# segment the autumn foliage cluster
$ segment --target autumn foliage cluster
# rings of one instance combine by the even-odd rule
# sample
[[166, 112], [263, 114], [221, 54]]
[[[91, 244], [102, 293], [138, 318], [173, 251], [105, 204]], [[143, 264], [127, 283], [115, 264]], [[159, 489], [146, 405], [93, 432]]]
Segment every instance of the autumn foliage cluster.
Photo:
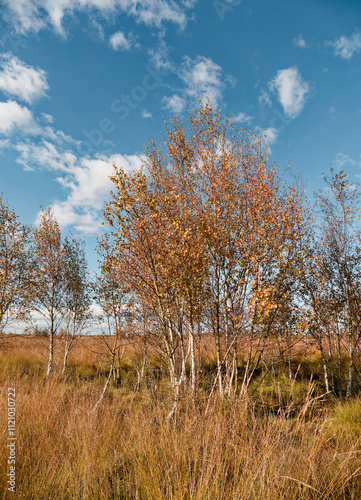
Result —
[[[50, 209], [42, 210], [38, 227], [31, 231], [22, 225], [1, 198], [1, 223], [0, 326], [11, 316], [26, 320], [34, 310], [47, 320], [49, 338], [47, 375], [53, 371], [54, 340], [61, 331], [66, 338], [62, 367], [65, 374], [70, 350], [91, 319], [90, 306], [93, 300], [101, 307], [103, 325], [108, 324], [106, 350], [109, 360], [109, 370], [102, 397], [110, 384], [124, 341], [142, 338], [143, 354], [137, 370], [139, 387], [147, 362], [147, 349], [152, 348], [166, 368], [173, 397], [168, 419], [176, 416], [182, 396], [190, 394], [194, 401], [205, 390], [209, 397], [233, 398], [246, 395], [260, 369], [268, 376], [275, 364], [265, 361], [265, 353], [271, 344], [279, 346], [279, 359], [284, 360], [290, 381], [294, 375], [290, 352], [300, 338], [311, 338], [319, 353], [322, 365], [322, 383], [325, 394], [349, 396], [360, 388], [359, 366], [361, 267], [358, 226], [358, 194], [344, 173], [334, 173], [326, 180], [327, 190], [317, 195], [318, 213], [311, 214], [305, 195], [297, 182], [287, 183], [269, 159], [262, 135], [238, 130], [230, 117], [225, 118], [206, 103], [189, 116], [189, 128], [176, 115], [168, 126], [161, 147], [152, 140], [146, 148], [143, 169], [126, 173], [121, 166], [115, 166], [112, 178], [114, 189], [104, 210], [105, 230], [99, 241], [100, 275], [90, 284], [82, 241], [73, 237], [64, 238]], [[214, 348], [215, 365], [207, 377], [201, 353], [208, 341]]]
[[[51, 209], [42, 209], [36, 228], [23, 226], [1, 196], [0, 200], [0, 386], [16, 386], [18, 425], [17, 491], [29, 498], [229, 499], [256, 498], [359, 499], [361, 494], [360, 470], [361, 368], [361, 260], [358, 189], [343, 172], [331, 171], [311, 208], [298, 180], [287, 173], [283, 177], [278, 167], [269, 160], [263, 134], [237, 129], [231, 117], [224, 117], [207, 103], [189, 115], [189, 127], [176, 116], [167, 126], [161, 146], [151, 140], [145, 148], [143, 168], [132, 173], [114, 165], [113, 190], [105, 206], [102, 235], [98, 238], [99, 274], [90, 280], [82, 239], [69, 235], [64, 237]], [[0, 399], [0, 423], [6, 440], [5, 396]], [[11, 334], [12, 321], [27, 325], [23, 335]], [[0, 450], [0, 468], [7, 468], [6, 453]]]
[[[191, 115], [189, 131], [176, 116], [167, 128], [163, 147], [151, 142], [147, 148], [144, 170], [129, 174], [117, 166], [112, 179], [115, 189], [104, 213], [109, 231], [100, 243], [103, 276], [111, 276], [131, 299], [137, 312], [141, 311], [143, 332], [151, 335], [168, 368], [174, 395], [173, 413], [177, 407], [181, 387], [188, 387], [192, 395], [198, 391], [202, 375], [199, 352], [203, 336], [212, 335], [216, 354], [216, 365], [211, 391], [229, 397], [245, 394], [262, 361], [267, 343], [280, 340], [290, 346], [298, 334], [313, 336], [321, 354], [324, 372], [325, 392], [350, 395], [359, 382], [353, 378], [354, 364], [359, 352], [360, 328], [360, 279], [359, 235], [357, 231], [357, 194], [342, 172], [327, 179], [328, 193], [318, 195], [319, 214], [316, 219], [310, 212], [303, 192], [297, 184], [286, 184], [268, 158], [262, 135], [238, 131], [232, 123], [206, 105]], [[238, 359], [241, 351], [246, 354], [245, 365], [240, 374]], [[345, 350], [348, 357], [347, 376], [345, 376]]]

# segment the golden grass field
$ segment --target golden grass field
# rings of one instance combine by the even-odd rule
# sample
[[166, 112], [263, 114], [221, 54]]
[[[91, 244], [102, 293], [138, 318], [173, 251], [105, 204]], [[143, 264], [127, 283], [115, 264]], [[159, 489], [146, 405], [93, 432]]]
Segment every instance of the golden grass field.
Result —
[[[183, 396], [178, 417], [170, 422], [166, 418], [172, 403], [172, 396], [164, 367], [154, 352], [150, 352], [146, 373], [138, 387], [135, 367], [137, 352], [133, 345], [125, 347], [117, 381], [113, 379], [98, 410], [92, 410], [102, 391], [107, 374], [107, 357], [101, 354], [101, 340], [97, 338], [82, 338], [70, 354], [68, 371], [62, 377], [58, 368], [50, 378], [46, 378], [46, 339], [34, 337], [7, 337], [2, 338], [0, 357], [1, 396], [0, 401], [1, 446], [0, 459], [0, 490], [3, 498], [46, 500], [116, 499], [159, 500], [211, 500], [350, 499], [359, 500], [361, 496], [361, 399], [356, 395], [347, 401], [328, 396], [322, 397], [322, 382], [318, 372], [320, 363], [312, 346], [303, 341], [297, 375], [292, 381], [280, 370], [265, 378], [255, 393], [246, 397], [222, 401], [216, 396], [209, 402], [206, 382], [196, 399]], [[7, 387], [16, 387], [16, 494], [7, 491], [8, 456], [7, 401]], [[212, 354], [210, 347], [202, 352], [204, 365], [211, 370]], [[61, 365], [62, 340], [57, 339], [55, 364]]]

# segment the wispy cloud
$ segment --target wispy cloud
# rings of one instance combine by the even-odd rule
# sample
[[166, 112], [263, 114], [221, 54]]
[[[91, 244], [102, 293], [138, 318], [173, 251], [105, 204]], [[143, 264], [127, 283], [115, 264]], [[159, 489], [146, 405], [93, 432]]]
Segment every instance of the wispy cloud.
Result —
[[65, 201], [55, 201], [53, 205], [54, 212], [60, 224], [64, 226], [72, 225], [77, 230], [87, 234], [94, 234], [99, 232], [100, 226], [100, 211], [103, 207], [104, 201], [108, 199], [112, 186], [109, 176], [113, 173], [112, 163], [120, 165], [127, 171], [135, 170], [139, 169], [142, 163], [142, 158], [136, 155], [113, 155], [109, 157], [101, 156], [93, 158], [80, 158], [75, 166], [68, 170], [66, 177], [59, 177], [57, 180], [70, 192]]
[[272, 143], [276, 142], [277, 138], [278, 138], [279, 132], [276, 128], [272, 127], [270, 127], [263, 130], [263, 134], [265, 137], [265, 142], [268, 143], [272, 144]]
[[45, 71], [41, 69], [33, 67], [19, 60], [16, 56], [7, 53], [0, 56], [0, 91], [7, 95], [15, 97], [30, 104], [46, 94], [46, 92], [49, 88]]
[[55, 172], [68, 172], [77, 164], [77, 157], [72, 152], [55, 145], [51, 142], [44, 139], [38, 144], [34, 143], [22, 142], [17, 143], [14, 149], [20, 154], [16, 161], [20, 164], [24, 166], [25, 170], [33, 170], [40, 168]]
[[77, 230], [87, 234], [94, 234], [100, 231], [100, 211], [112, 188], [112, 183], [109, 177], [113, 172], [113, 162], [122, 167], [127, 171], [139, 169], [143, 161], [142, 156], [114, 154], [110, 156], [98, 155], [92, 158], [78, 156], [64, 146], [56, 145], [43, 139], [39, 144], [29, 143], [20, 143], [15, 147], [19, 155], [17, 162], [24, 166], [26, 170], [45, 169], [56, 175], [55, 179], [63, 188], [67, 195], [65, 200], [55, 200], [52, 206], [55, 215], [60, 225], [64, 227], [71, 225]]
[[198, 56], [193, 59], [187, 56], [186, 56], [180, 70], [179, 75], [183, 81], [184, 85], [185, 94], [194, 101], [200, 98], [203, 103], [208, 99], [216, 108], [219, 105], [222, 100], [226, 85], [227, 78], [223, 74], [222, 68], [211, 59], [203, 56]]
[[242, 112], [240, 112], [233, 118], [235, 122], [240, 123], [249, 123], [251, 120], [252, 122], [253, 117], [246, 114]]
[[142, 113], [141, 115], [143, 119], [152, 118], [152, 113], [145, 109], [141, 111], [143, 112]]
[[330, 106], [329, 110], [328, 111], [329, 116], [331, 119], [335, 119], [336, 109], [334, 106]]
[[41, 117], [45, 122], [50, 124], [54, 122], [54, 117], [52, 115], [45, 113], [41, 113]]
[[[343, 153], [338, 153], [335, 158], [333, 164], [336, 169], [339, 170], [343, 169], [345, 166], [352, 167], [361, 168], [361, 154], [360, 157], [356, 160], [354, 159], [348, 155]], [[356, 176], [360, 177], [360, 174]]]
[[8, 21], [14, 24], [18, 32], [22, 33], [31, 32], [37, 32], [45, 28], [51, 28], [61, 35], [66, 35], [63, 23], [65, 17], [74, 16], [76, 12], [92, 13], [94, 11], [106, 17], [122, 14], [130, 15], [140, 22], [148, 26], [160, 28], [167, 23], [173, 23], [184, 29], [188, 20], [188, 11], [194, 7], [195, 1], [183, 1], [177, 3], [171, 0], [58, 0], [3, 0], [4, 7], [7, 11]]
[[131, 34], [126, 37], [123, 32], [119, 31], [118, 31], [111, 36], [109, 40], [111, 47], [115, 50], [127, 51], [131, 49], [134, 44], [134, 38]]
[[293, 39], [293, 42], [296, 47], [303, 49], [308, 48], [309, 46], [303, 37], [302, 34], [299, 34], [298, 36]]
[[310, 84], [304, 80], [296, 67], [290, 67], [290, 68], [279, 70], [276, 76], [269, 84], [270, 91], [277, 93], [279, 101], [283, 108], [286, 115], [290, 118], [296, 118], [301, 112], [310, 94]]
[[58, 144], [66, 143], [69, 145], [74, 146], [79, 143], [73, 139], [62, 131], [56, 129], [49, 125], [52, 118], [51, 116], [43, 113], [37, 118], [29, 108], [21, 105], [17, 102], [13, 100], [9, 100], [4, 102], [0, 102], [0, 133], [12, 139], [11, 145], [16, 144], [16, 140], [24, 141], [29, 139], [30, 136], [33, 140], [41, 138], [51, 141]]
[[328, 45], [332, 45], [334, 48], [334, 52], [335, 56], [339, 56], [343, 59], [348, 60], [352, 58], [354, 54], [361, 52], [361, 34], [359, 30], [355, 30], [353, 34], [349, 38], [343, 35], [336, 39], [332, 42], [327, 42]]
[[271, 107], [272, 105], [272, 101], [271, 101], [269, 93], [263, 89], [258, 99], [261, 106]]
[[174, 113], [182, 113], [186, 107], [192, 106], [198, 106], [199, 99], [204, 103], [208, 100], [215, 107], [220, 106], [223, 101], [224, 92], [228, 86], [234, 86], [236, 80], [230, 75], [225, 75], [221, 67], [211, 59], [200, 55], [193, 58], [187, 56], [183, 57], [183, 61], [180, 65], [176, 65], [169, 56], [169, 49], [164, 45], [158, 52], [152, 54], [152, 62], [160, 69], [166, 69], [178, 76], [182, 84], [176, 90], [172, 95], [163, 97], [163, 107]]
[[186, 105], [186, 100], [175, 93], [174, 95], [168, 97], [164, 97], [163, 99], [164, 107], [170, 111], [170, 112], [180, 114], [183, 112]]
[[150, 60], [151, 64], [158, 70], [175, 71], [175, 66], [170, 56], [171, 49], [162, 39], [158, 46], [149, 50]]

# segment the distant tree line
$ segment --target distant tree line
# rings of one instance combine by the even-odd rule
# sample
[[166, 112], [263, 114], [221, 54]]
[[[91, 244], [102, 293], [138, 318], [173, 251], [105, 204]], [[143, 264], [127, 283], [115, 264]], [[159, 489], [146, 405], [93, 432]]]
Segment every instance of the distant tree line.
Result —
[[[162, 146], [151, 140], [145, 151], [144, 167], [130, 174], [115, 165], [112, 180], [114, 189], [104, 211], [106, 231], [99, 239], [100, 273], [95, 283], [90, 283], [82, 240], [73, 236], [62, 238], [60, 228], [50, 208], [42, 211], [36, 228], [25, 228], [4, 200], [0, 198], [0, 328], [4, 327], [11, 316], [25, 320], [33, 310], [42, 315], [48, 323], [50, 343], [47, 373], [52, 371], [54, 338], [64, 326], [67, 336], [64, 369], [70, 346], [90, 318], [90, 304], [96, 299], [113, 328], [114, 342], [108, 345], [111, 358], [110, 380], [121, 335], [137, 334], [148, 339], [161, 356], [167, 368], [174, 395], [173, 415], [183, 390], [195, 396], [199, 389], [202, 376], [200, 353], [202, 339], [211, 336], [216, 350], [216, 367], [211, 391], [227, 397], [246, 393], [255, 372], [263, 361], [263, 352], [269, 342], [277, 342], [288, 350], [299, 335], [312, 336], [321, 354], [326, 391], [349, 396], [358, 383], [355, 379], [355, 363], [359, 358], [361, 326], [361, 265], [358, 190], [342, 171], [325, 178], [326, 188], [316, 195], [316, 210], [312, 210], [297, 180], [287, 183], [269, 159], [262, 134], [238, 130], [230, 117], [224, 117], [207, 103], [189, 116], [189, 128], [176, 116], [169, 123]], [[245, 368], [239, 373], [239, 355], [246, 355]]]

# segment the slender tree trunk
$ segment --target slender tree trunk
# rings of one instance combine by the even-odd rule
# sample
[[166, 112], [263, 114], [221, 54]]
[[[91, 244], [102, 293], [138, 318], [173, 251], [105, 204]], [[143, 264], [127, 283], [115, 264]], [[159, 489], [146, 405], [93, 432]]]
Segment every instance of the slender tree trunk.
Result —
[[330, 392], [329, 379], [328, 375], [328, 371], [324, 351], [322, 344], [322, 340], [321, 338], [320, 344], [320, 348], [323, 366], [325, 382], [326, 392]]
[[342, 396], [342, 357], [341, 346], [341, 342], [340, 337], [338, 332], [337, 335], [338, 348], [339, 364], [339, 394], [341, 398]]
[[66, 369], [68, 357], [69, 352], [70, 348], [70, 344], [68, 338], [69, 337], [67, 337], [65, 346], [63, 362], [62, 375], [64, 375]]
[[114, 367], [114, 361], [115, 355], [114, 351], [111, 355], [111, 364], [108, 376], [103, 388], [102, 392], [98, 400], [91, 411], [91, 413], [95, 412], [100, 405], [104, 397], [110, 382]]
[[232, 393], [232, 389], [235, 372], [235, 362], [233, 356], [232, 357], [232, 361], [233, 362], [229, 363], [228, 369], [229, 373], [227, 379], [228, 377], [227, 384], [227, 396], [230, 397], [231, 397]]
[[49, 376], [52, 371], [53, 365], [53, 360], [54, 334], [51, 328], [50, 337], [49, 354], [49, 358], [48, 362], [46, 375]]
[[190, 342], [188, 342], [188, 350], [186, 354], [185, 349], [185, 341], [182, 328], [180, 328], [180, 342], [181, 362], [181, 369], [183, 374], [184, 372], [184, 379], [185, 383], [187, 381], [186, 368], [186, 364], [189, 357], [190, 351]]
[[328, 347], [329, 355], [328, 353], [329, 361], [331, 376], [331, 386], [333, 391], [335, 391], [335, 387], [334, 368], [334, 361], [332, 345], [332, 341], [330, 332], [327, 332]]
[[188, 290], [188, 296], [189, 318], [189, 338], [188, 340], [189, 344], [190, 366], [191, 390], [191, 394], [193, 398], [196, 390], [196, 373], [195, 344], [194, 321], [194, 311], [193, 306], [192, 293]]
[[352, 389], [353, 369], [353, 350], [352, 341], [352, 337], [350, 334], [349, 343], [349, 368], [348, 379], [346, 397], [350, 397], [351, 395]]
[[293, 378], [291, 363], [291, 350], [290, 339], [288, 335], [287, 338], [287, 347], [288, 347], [287, 351], [288, 369], [289, 375], [289, 379], [292, 380]]
[[76, 322], [75, 315], [73, 316], [72, 325], [72, 330], [70, 335], [69, 329], [69, 325], [67, 326], [66, 333], [66, 341], [65, 345], [63, 362], [62, 375], [64, 375], [67, 366], [67, 362], [69, 353], [75, 334], [75, 326]]
[[234, 397], [236, 397], [238, 385], [238, 373], [237, 354], [237, 343], [235, 343], [234, 350]]
[[[228, 398], [230, 396], [231, 388], [231, 376], [230, 363], [229, 356], [227, 356], [225, 360], [225, 372], [226, 376], [225, 383], [225, 391]], [[227, 307], [226, 305], [225, 316], [225, 349], [228, 350], [229, 341], [228, 320]]]
[[[173, 350], [169, 358], [169, 364], [171, 380], [173, 391], [174, 392], [172, 409], [168, 415], [166, 420], [169, 421], [176, 417], [178, 410], [180, 398], [180, 388], [185, 379], [186, 375], [185, 369], [186, 363], [181, 362], [181, 372], [179, 376], [177, 376], [176, 367], [176, 361]], [[170, 331], [171, 339], [173, 339], [173, 335]]]
[[220, 323], [220, 290], [219, 275], [219, 271], [217, 263], [215, 263], [215, 271], [217, 295], [216, 296], [216, 337], [217, 359], [217, 373], [219, 393], [222, 398], [223, 396], [222, 370], [222, 368], [221, 340]]
[[54, 322], [53, 313], [52, 311], [50, 321], [50, 325], [49, 354], [49, 358], [48, 362], [46, 375], [49, 376], [52, 370], [53, 366], [53, 361], [54, 341]]
[[181, 379], [179, 382], [175, 384], [173, 388], [174, 390], [173, 405], [171, 410], [168, 415], [166, 419], [168, 421], [172, 420], [176, 415], [178, 410], [179, 404], [180, 387]]
[[194, 337], [193, 326], [191, 326], [191, 331], [189, 336], [190, 350], [190, 358], [191, 378], [191, 391], [193, 397], [195, 393], [196, 383], [195, 362], [195, 354]]
[[242, 383], [241, 392], [240, 394], [242, 398], [244, 396], [248, 388], [248, 376], [251, 359], [252, 353], [252, 346], [250, 343], [245, 371]]
[[143, 361], [140, 376], [140, 383], [143, 380], [145, 372], [145, 368], [147, 363], [147, 350], [145, 349]]

